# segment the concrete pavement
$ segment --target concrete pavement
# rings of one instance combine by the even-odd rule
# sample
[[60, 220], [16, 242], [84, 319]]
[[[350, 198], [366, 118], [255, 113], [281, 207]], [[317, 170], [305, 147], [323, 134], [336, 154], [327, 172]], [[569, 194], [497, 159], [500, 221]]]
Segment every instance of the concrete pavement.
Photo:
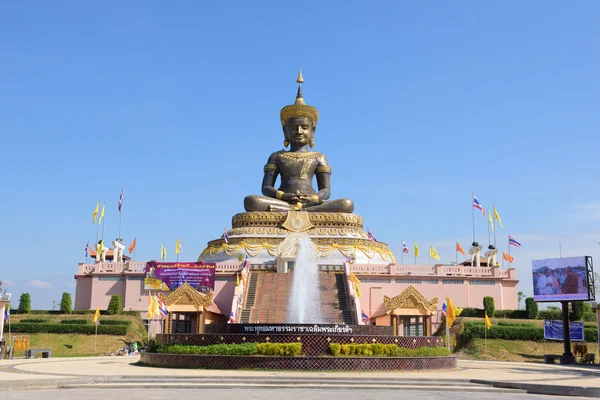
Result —
[[600, 368], [589, 366], [569, 366], [522, 363], [459, 360], [458, 369], [450, 371], [388, 372], [312, 372], [290, 371], [206, 370], [155, 368], [135, 365], [140, 357], [91, 357], [87, 358], [65, 358], [22, 360], [0, 360], [0, 390], [16, 390], [66, 388], [91, 388], [120, 389], [141, 387], [146, 388], [201, 388], [206, 389], [223, 387], [234, 388], [274, 389], [315, 388], [323, 390], [336, 388], [381, 390], [399, 388], [406, 390], [450, 391], [461, 392], [479, 391], [500, 393], [510, 389], [522, 389], [531, 393], [573, 395], [592, 397], [600, 397]]

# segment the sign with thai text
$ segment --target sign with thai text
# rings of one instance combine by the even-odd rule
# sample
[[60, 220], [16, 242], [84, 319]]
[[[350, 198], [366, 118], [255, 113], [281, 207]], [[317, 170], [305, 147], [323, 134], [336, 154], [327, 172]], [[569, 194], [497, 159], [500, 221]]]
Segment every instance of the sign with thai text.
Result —
[[144, 290], [156, 290], [167, 291], [176, 289], [185, 283], [200, 291], [214, 290], [216, 263], [192, 262], [148, 262], [145, 269]]
[[[563, 321], [557, 320], [544, 320], [544, 338], [550, 340], [564, 340]], [[582, 322], [571, 321], [569, 325], [570, 337], [571, 341], [584, 341], [584, 323]]]

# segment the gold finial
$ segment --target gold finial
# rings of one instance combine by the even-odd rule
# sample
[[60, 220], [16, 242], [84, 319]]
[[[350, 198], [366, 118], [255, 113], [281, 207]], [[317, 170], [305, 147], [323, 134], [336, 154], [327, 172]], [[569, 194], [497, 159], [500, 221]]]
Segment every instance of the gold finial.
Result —
[[301, 85], [302, 84], [304, 83], [302, 72], [302, 67], [300, 66], [299, 72], [297, 80], [297, 83]]

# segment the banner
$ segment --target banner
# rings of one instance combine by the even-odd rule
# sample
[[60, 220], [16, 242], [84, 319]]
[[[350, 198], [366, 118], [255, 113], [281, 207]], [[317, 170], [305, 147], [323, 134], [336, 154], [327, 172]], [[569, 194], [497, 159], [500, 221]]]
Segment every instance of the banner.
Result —
[[585, 301], [589, 300], [590, 291], [588, 287], [590, 279], [588, 272], [592, 276], [593, 270], [591, 263], [591, 257], [584, 256], [576, 257], [557, 258], [532, 261], [532, 274], [534, 301], [548, 301], [553, 302], [562, 301], [581, 300]]
[[[550, 340], [564, 340], [563, 327], [563, 321], [557, 320], [544, 320], [544, 338]], [[579, 322], [571, 321], [569, 325], [570, 331], [570, 337], [571, 341], [584, 341], [584, 322]]]
[[174, 290], [186, 283], [200, 291], [214, 290], [215, 278], [215, 263], [194, 262], [148, 262], [145, 269], [144, 290], [158, 290], [165, 291]]

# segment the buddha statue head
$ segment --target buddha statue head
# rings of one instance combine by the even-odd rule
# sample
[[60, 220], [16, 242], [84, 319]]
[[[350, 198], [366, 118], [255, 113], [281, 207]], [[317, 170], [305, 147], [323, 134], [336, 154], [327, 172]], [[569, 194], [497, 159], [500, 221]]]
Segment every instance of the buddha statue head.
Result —
[[297, 95], [294, 104], [283, 107], [280, 112], [280, 117], [284, 135], [284, 146], [286, 147], [291, 143], [293, 148], [298, 148], [309, 144], [311, 148], [314, 146], [314, 136], [319, 115], [316, 108], [305, 104], [302, 92], [302, 83], [304, 83], [301, 68], [297, 79], [298, 87]]

